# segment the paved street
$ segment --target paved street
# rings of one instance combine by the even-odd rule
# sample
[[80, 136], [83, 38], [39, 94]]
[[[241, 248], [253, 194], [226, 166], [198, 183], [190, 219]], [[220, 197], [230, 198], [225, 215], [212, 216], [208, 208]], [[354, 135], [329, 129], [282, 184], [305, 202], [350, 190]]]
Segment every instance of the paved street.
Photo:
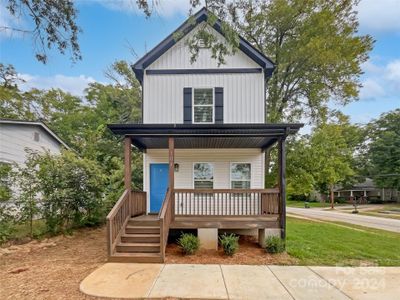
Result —
[[255, 266], [243, 265], [218, 265], [158, 264], [108, 263], [96, 270], [82, 281], [80, 289], [83, 293], [98, 297], [123, 298], [156, 298], [203, 299], [353, 299], [398, 299], [400, 276], [400, 267], [324, 267], [259, 265]]
[[310, 218], [328, 221], [333, 221], [344, 222], [357, 225], [379, 229], [400, 233], [400, 220], [394, 219], [385, 218], [361, 215], [327, 210], [323, 210], [314, 208], [301, 208], [287, 207], [286, 210], [288, 214], [294, 214]]

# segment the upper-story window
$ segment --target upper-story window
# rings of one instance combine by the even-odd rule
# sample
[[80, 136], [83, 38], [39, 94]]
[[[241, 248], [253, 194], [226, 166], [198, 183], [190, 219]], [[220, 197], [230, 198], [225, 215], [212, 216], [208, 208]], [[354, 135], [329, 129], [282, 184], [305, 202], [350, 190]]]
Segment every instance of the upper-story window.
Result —
[[193, 88], [193, 123], [214, 123], [214, 96], [213, 88]]

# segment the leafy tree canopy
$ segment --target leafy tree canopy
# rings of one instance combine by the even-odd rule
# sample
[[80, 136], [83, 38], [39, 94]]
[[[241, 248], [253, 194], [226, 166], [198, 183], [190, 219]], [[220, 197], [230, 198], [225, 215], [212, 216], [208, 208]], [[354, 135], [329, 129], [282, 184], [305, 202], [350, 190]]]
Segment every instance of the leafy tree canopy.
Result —
[[368, 139], [364, 145], [366, 149], [364, 159], [365, 164], [364, 175], [370, 176], [379, 187], [384, 188], [391, 188], [400, 190], [400, 109], [396, 109], [387, 113], [383, 114], [377, 119], [371, 122], [367, 126], [366, 131]]
[[349, 123], [349, 118], [337, 112], [333, 119], [327, 120], [314, 129], [311, 135], [305, 135], [299, 139], [290, 141], [288, 145], [287, 164], [288, 186], [288, 192], [297, 195], [309, 195], [312, 190], [318, 190], [324, 193], [328, 190], [332, 193], [335, 185], [347, 183], [355, 175], [354, 164], [356, 149], [361, 142], [363, 137], [360, 128]]
[[78, 35], [81, 30], [76, 23], [77, 11], [72, 0], [6, 0], [5, 8], [11, 16], [17, 19], [28, 19], [31, 27], [27, 28], [0, 26], [1, 31], [9, 32], [19, 34], [30, 35], [32, 39], [36, 59], [45, 64], [48, 59], [47, 51], [55, 47], [60, 53], [65, 54], [66, 50], [70, 50], [72, 61], [76, 61], [81, 59], [81, 55], [78, 40]]

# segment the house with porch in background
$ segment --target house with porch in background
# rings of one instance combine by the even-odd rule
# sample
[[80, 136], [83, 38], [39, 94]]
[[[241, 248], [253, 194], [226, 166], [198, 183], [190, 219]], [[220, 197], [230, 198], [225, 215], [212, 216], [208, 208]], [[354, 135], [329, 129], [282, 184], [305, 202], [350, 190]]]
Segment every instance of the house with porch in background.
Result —
[[366, 178], [363, 182], [356, 183], [350, 186], [338, 186], [334, 191], [335, 199], [342, 199], [351, 203], [355, 201], [360, 204], [371, 203], [400, 202], [400, 194], [397, 190], [390, 188], [378, 188], [371, 178]]
[[[142, 87], [142, 124], [108, 124], [109, 129], [115, 134], [123, 137], [125, 158], [125, 190], [107, 217], [108, 256], [110, 261], [153, 262], [163, 262], [169, 233], [172, 229], [196, 229], [202, 246], [208, 248], [217, 248], [218, 233], [225, 230], [239, 230], [250, 229], [257, 230], [262, 245], [266, 235], [273, 234], [285, 239], [285, 141], [288, 136], [297, 132], [303, 124], [265, 124], [266, 108], [266, 84], [274, 69], [274, 63], [241, 37], [238, 51], [225, 57], [226, 63], [222, 65], [212, 58], [210, 49], [201, 48], [196, 61], [191, 63], [191, 54], [186, 42], [207, 19], [210, 13], [204, 8], [177, 29], [182, 38], [175, 41], [174, 32], [135, 63], [133, 69]], [[277, 187], [265, 187], [265, 151], [276, 144], [279, 149], [279, 183]], [[131, 151], [143, 151], [143, 191], [132, 191], [131, 186]], [[220, 22], [216, 21], [213, 26], [207, 25], [207, 29], [220, 41], [225, 42]]]

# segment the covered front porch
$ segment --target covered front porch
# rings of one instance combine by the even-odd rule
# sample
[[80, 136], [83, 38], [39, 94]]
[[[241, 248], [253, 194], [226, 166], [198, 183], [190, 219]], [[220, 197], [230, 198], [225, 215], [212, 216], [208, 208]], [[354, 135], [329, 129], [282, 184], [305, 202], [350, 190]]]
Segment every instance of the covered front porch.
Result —
[[[200, 228], [227, 229], [259, 229], [257, 230], [274, 229], [285, 239], [285, 140], [288, 135], [297, 132], [302, 124], [217, 124], [207, 125], [189, 124], [170, 125], [160, 124], [119, 124], [108, 126], [114, 133], [124, 136], [125, 154], [125, 191], [107, 217], [109, 259], [115, 261], [163, 261], [170, 229], [196, 229]], [[223, 188], [177, 188], [175, 174], [177, 169], [176, 152], [180, 149], [190, 149], [195, 153], [197, 149], [231, 149], [259, 149], [260, 153], [278, 143], [279, 165], [278, 186], [273, 188]], [[168, 166], [168, 184], [158, 213], [149, 214], [149, 191], [131, 191], [131, 163], [132, 145], [145, 153], [153, 149], [165, 149]], [[145, 164], [144, 172], [148, 171]]]

